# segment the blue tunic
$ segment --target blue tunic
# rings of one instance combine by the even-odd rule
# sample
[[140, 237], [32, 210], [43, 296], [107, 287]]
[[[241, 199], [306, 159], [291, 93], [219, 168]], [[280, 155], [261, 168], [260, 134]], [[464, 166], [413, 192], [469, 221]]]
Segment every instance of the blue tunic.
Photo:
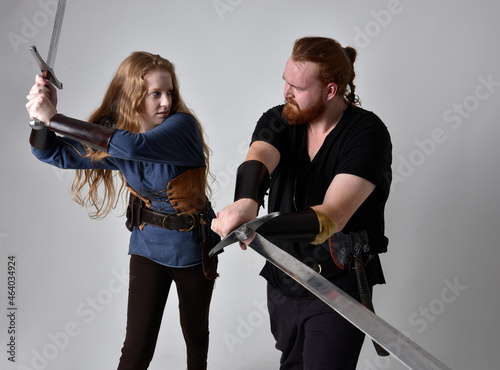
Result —
[[[167, 198], [166, 189], [168, 182], [188, 170], [205, 166], [205, 162], [201, 137], [195, 118], [182, 112], [168, 117], [162, 124], [147, 132], [137, 134], [124, 130], [116, 130], [110, 140], [108, 152], [111, 156], [101, 161], [92, 161], [84, 156], [85, 152], [83, 146], [77, 141], [61, 136], [56, 147], [45, 150], [32, 149], [33, 154], [41, 161], [64, 169], [88, 169], [95, 168], [121, 171], [129, 185], [139, 193], [153, 202], [151, 208], [166, 213], [176, 213]], [[148, 225], [142, 230], [135, 226], [132, 232], [129, 247], [129, 253], [143, 256], [163, 265], [174, 267], [188, 267], [201, 263], [200, 243], [197, 228], [190, 232], [183, 232], [176, 230], [169, 230]]]

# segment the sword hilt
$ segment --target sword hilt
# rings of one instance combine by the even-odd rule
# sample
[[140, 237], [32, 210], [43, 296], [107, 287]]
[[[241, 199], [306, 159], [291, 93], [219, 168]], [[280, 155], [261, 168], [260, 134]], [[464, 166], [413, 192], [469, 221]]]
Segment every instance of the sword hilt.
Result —
[[[42, 77], [47, 80], [51, 82], [56, 88], [61, 89], [63, 88], [63, 84], [56, 78], [54, 73], [51, 67], [50, 68], [37, 51], [36, 46], [32, 45], [30, 49], [42, 73]], [[32, 129], [39, 130], [44, 127], [44, 123], [37, 119], [32, 119], [29, 123]]]
[[43, 77], [49, 80], [56, 88], [61, 89], [63, 88], [63, 84], [55, 77], [55, 74], [53, 70], [43, 59], [38, 52], [35, 45], [34, 47], [34, 45], [30, 47], [30, 51], [31, 51], [41, 71], [47, 77]]

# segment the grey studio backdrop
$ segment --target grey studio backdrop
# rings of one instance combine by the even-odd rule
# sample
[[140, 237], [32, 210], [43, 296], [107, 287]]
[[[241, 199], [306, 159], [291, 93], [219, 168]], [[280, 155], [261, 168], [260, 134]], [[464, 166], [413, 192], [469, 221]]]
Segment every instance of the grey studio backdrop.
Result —
[[[232, 201], [236, 168], [244, 158], [255, 122], [266, 109], [283, 102], [283, 69], [295, 39], [308, 35], [326, 35], [358, 49], [356, 86], [364, 107], [380, 115], [392, 134], [394, 180], [385, 218], [390, 251], [381, 257], [388, 284], [375, 288], [374, 303], [378, 314], [453, 369], [498, 369], [499, 248], [498, 233], [500, 180], [498, 176], [500, 93], [499, 5], [496, 1], [404, 0], [336, 1], [260, 0], [132, 1], [69, 0], [54, 71], [65, 87], [59, 94], [59, 112], [84, 119], [98, 104], [119, 63], [135, 49], [159, 53], [176, 64], [182, 95], [203, 122], [213, 154], [210, 166], [218, 181], [213, 187], [216, 212]], [[79, 370], [116, 368], [125, 331], [128, 276], [128, 231], [124, 228], [123, 203], [105, 220], [95, 221], [68, 196], [73, 175], [38, 162], [30, 153], [28, 118], [24, 105], [38, 69], [28, 49], [33, 44], [46, 58], [53, 22], [55, 0], [5, 0], [1, 2], [1, 110], [0, 327], [0, 369], [32, 369]], [[216, 283], [211, 311], [209, 370], [270, 370], [279, 368], [279, 357], [270, 333], [265, 300], [265, 281], [258, 274], [264, 261], [251, 250], [243, 251], [235, 244], [220, 257], [220, 277]], [[179, 324], [175, 289], [169, 297], [152, 369], [185, 369], [185, 351]], [[366, 340], [357, 369], [405, 369], [395, 358], [378, 358], [370, 342]]]

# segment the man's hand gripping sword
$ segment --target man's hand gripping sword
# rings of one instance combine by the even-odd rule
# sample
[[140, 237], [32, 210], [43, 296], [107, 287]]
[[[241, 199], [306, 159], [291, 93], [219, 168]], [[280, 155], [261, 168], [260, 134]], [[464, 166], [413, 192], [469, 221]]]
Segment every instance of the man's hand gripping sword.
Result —
[[209, 253], [210, 257], [214, 255], [220, 251], [225, 247], [234, 243], [238, 242], [242, 242], [248, 239], [254, 235], [254, 233], [258, 228], [269, 220], [277, 216], [279, 216], [280, 212], [274, 212], [262, 217], [255, 219], [240, 226], [235, 229], [219, 242]]

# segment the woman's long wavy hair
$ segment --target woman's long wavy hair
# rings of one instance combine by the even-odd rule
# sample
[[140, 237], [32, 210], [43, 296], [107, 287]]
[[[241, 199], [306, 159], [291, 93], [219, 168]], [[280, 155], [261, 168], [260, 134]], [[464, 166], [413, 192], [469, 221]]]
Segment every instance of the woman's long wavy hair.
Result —
[[[209, 172], [209, 157], [211, 152], [206, 142], [202, 126], [192, 110], [187, 107], [180, 94], [174, 66], [171, 62], [157, 55], [145, 52], [134, 52], [121, 63], [106, 92], [102, 103], [89, 117], [89, 122], [100, 124], [114, 124], [116, 129], [127, 130], [134, 133], [138, 133], [140, 129], [141, 115], [141, 104], [147, 92], [147, 84], [144, 78], [148, 72], [156, 69], [168, 71], [172, 78], [173, 85], [171, 114], [180, 113], [187, 113], [194, 117], [197, 122], [202, 140], [205, 159], [207, 169], [206, 173], [213, 179], [213, 175]], [[72, 186], [72, 199], [80, 205], [87, 207], [90, 217], [97, 219], [107, 216], [116, 206], [122, 193], [126, 187], [126, 182], [122, 173], [118, 171], [95, 169], [88, 169], [84, 170], [77, 170]], [[102, 160], [109, 156], [107, 153], [96, 151], [87, 147], [86, 154], [91, 160], [98, 161]], [[207, 192], [210, 196], [211, 191], [207, 181]], [[84, 190], [88, 185], [88, 192], [84, 195]], [[102, 197], [100, 193], [101, 187], [103, 191]]]

